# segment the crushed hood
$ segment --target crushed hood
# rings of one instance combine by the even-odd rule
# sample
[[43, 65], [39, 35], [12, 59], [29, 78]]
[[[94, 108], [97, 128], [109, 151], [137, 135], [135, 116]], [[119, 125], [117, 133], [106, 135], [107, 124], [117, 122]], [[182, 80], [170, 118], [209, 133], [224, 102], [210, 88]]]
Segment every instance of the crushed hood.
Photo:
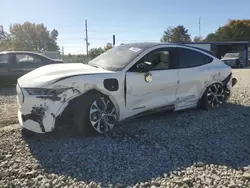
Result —
[[43, 66], [32, 71], [24, 75], [18, 79], [18, 84], [22, 87], [44, 87], [42, 86], [47, 85], [51, 82], [56, 80], [60, 78], [77, 75], [86, 74], [97, 74], [108, 73], [112, 73], [112, 71], [108, 71], [101, 68], [97, 68], [86, 64], [76, 63], [63, 63], [61, 64], [54, 64]]

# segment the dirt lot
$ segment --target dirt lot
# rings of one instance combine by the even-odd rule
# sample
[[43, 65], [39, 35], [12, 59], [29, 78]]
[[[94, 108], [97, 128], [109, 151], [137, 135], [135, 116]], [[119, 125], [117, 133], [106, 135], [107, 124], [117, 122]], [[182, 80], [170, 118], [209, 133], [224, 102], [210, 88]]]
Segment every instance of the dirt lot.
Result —
[[0, 127], [9, 126], [7, 125], [18, 123], [17, 118], [17, 106], [15, 92], [15, 88], [13, 87], [14, 88], [8, 87], [10, 88], [0, 88]]
[[[162, 113], [134, 120], [123, 124], [121, 135], [115, 139], [101, 137], [95, 138], [77, 138], [67, 135], [58, 136], [48, 135], [38, 135], [28, 138], [24, 138], [18, 129], [0, 131], [0, 187], [125, 187], [129, 186], [140, 187], [225, 187], [250, 187], [250, 69], [233, 70], [233, 75], [239, 80], [234, 89], [230, 101], [220, 109], [211, 111], [191, 110], [175, 113]], [[16, 100], [14, 94], [14, 89], [0, 89], [0, 126], [5, 126], [11, 123], [16, 123]]]

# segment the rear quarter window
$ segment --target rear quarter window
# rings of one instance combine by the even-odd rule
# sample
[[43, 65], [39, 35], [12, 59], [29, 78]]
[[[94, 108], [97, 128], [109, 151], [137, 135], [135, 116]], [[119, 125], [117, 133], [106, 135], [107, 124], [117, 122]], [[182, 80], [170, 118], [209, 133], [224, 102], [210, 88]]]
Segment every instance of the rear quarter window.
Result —
[[9, 58], [8, 54], [0, 54], [0, 64], [4, 64], [8, 63], [8, 56]]
[[195, 50], [184, 48], [179, 48], [178, 51], [178, 60], [179, 68], [188, 68], [200, 66], [210, 63], [213, 61], [213, 58], [201, 52]]

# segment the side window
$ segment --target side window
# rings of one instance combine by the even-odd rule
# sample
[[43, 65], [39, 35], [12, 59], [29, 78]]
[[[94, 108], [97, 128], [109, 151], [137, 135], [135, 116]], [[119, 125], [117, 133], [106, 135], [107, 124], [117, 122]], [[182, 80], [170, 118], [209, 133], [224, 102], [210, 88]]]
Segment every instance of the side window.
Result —
[[26, 63], [32, 63], [30, 64], [37, 63], [41, 63], [42, 61], [42, 59], [37, 56], [33, 55], [25, 54], [16, 54], [16, 60], [17, 64]]
[[149, 65], [148, 71], [159, 70], [165, 70], [173, 68], [174, 64], [175, 66], [176, 60], [175, 62], [176, 57], [174, 53], [174, 49], [176, 48], [162, 48], [160, 49], [154, 50], [149, 53], [139, 60], [129, 71], [132, 72], [137, 72], [140, 70], [137, 70], [137, 65], [141, 63], [144, 63]]
[[8, 54], [0, 54], [0, 64], [7, 64], [8, 62], [8, 58], [9, 58]]
[[145, 61], [150, 62], [152, 66], [151, 65], [151, 70], [165, 70], [170, 68], [170, 52], [167, 50], [163, 50], [161, 51], [157, 51], [152, 53], [145, 57]]
[[180, 48], [179, 47], [178, 52], [179, 68], [189, 68], [193, 67], [200, 66], [210, 63], [213, 61], [213, 58], [210, 57], [200, 52], [193, 50], [184, 48]]

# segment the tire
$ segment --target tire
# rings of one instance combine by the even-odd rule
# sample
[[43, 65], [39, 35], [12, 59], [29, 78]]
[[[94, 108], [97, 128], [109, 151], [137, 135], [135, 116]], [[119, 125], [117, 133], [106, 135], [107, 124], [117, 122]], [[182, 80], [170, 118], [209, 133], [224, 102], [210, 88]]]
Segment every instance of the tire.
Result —
[[198, 105], [203, 109], [207, 110], [219, 108], [223, 105], [226, 99], [225, 90], [224, 86], [222, 84], [218, 83], [215, 83], [206, 88], [206, 89], [203, 95], [199, 104]]
[[[74, 108], [73, 123], [78, 133], [82, 136], [95, 136], [103, 134], [113, 129], [116, 123], [117, 118], [117, 114], [116, 109], [110, 98], [100, 93], [96, 92], [90, 92], [84, 96]], [[102, 100], [107, 101], [109, 101], [107, 106], [108, 110], [105, 112], [101, 113], [97, 108], [93, 109], [97, 105], [98, 105], [100, 110], [102, 108], [101, 103]], [[114, 120], [115, 118], [114, 123], [112, 121], [112, 126], [107, 126], [111, 124], [109, 120], [109, 124], [104, 123], [104, 122], [108, 122], [107, 118], [112, 119], [108, 115], [110, 111], [110, 107], [111, 108], [115, 110], [113, 114], [115, 114], [116, 115], [112, 116]], [[92, 123], [93, 122], [93, 118], [99, 118], [103, 120], [101, 120], [99, 128], [97, 128], [99, 124], [94, 126]], [[92, 115], [91, 114], [91, 108], [92, 110]], [[92, 117], [92, 121], [91, 122], [91, 117]]]

